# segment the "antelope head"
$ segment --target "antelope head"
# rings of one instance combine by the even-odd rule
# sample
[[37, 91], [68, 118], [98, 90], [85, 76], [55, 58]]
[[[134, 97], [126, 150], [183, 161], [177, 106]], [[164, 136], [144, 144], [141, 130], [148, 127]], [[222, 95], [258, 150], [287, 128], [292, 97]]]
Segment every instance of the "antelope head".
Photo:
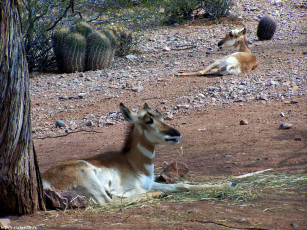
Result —
[[220, 49], [233, 46], [237, 47], [240, 43], [243, 38], [244, 40], [244, 37], [247, 31], [245, 27], [243, 28], [238, 28], [231, 31], [227, 34], [225, 38], [218, 42], [218, 45], [219, 49]]
[[179, 143], [179, 139], [182, 137], [179, 131], [175, 129], [164, 123], [164, 119], [162, 115], [158, 110], [152, 111], [150, 107], [145, 103], [144, 108], [137, 113], [132, 111], [121, 103], [120, 108], [121, 112], [126, 120], [133, 123], [135, 127], [135, 131], [137, 131], [139, 135], [145, 137], [148, 142], [152, 144], [175, 144]]

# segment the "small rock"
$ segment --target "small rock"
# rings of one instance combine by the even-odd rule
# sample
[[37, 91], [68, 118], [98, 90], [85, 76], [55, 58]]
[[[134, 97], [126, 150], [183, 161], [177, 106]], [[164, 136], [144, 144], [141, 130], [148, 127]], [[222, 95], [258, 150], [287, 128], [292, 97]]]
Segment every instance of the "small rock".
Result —
[[64, 191], [52, 189], [44, 189], [44, 194], [46, 197], [47, 202], [46, 202], [48, 210], [49, 209], [56, 210], [60, 209], [62, 210], [78, 208], [83, 208], [87, 207], [87, 201], [81, 196], [75, 193], [68, 191]]
[[268, 100], [266, 96], [262, 95], [257, 95], [256, 98], [258, 100], [262, 100], [267, 101]]
[[295, 85], [295, 86], [292, 87], [292, 90], [295, 91], [299, 90], [299, 87]]
[[245, 222], [245, 218], [240, 218], [239, 220], [238, 218], [238, 223], [242, 223]]
[[83, 73], [79, 73], [78, 76], [78, 77], [83, 78], [84, 76], [84, 74]]
[[90, 120], [86, 122], [85, 125], [89, 127], [93, 126], [93, 122]]
[[205, 98], [205, 95], [201, 93], [200, 92], [197, 96], [203, 99]]
[[61, 96], [60, 95], [59, 100], [68, 100], [69, 98], [65, 96]]
[[279, 128], [280, 129], [290, 129], [292, 126], [292, 124], [288, 123], [282, 123]]
[[189, 109], [190, 105], [188, 104], [179, 104], [178, 106], [177, 104], [177, 109]]
[[221, 88], [212, 86], [209, 86], [208, 89], [210, 91], [215, 91], [220, 92], [221, 90]]
[[295, 136], [294, 141], [302, 141], [302, 137], [296, 137]]
[[293, 221], [291, 224], [292, 227], [294, 228], [298, 228], [298, 224], [297, 224]]
[[65, 127], [66, 126], [65, 122], [61, 120], [57, 120], [55, 124], [56, 128], [57, 128], [60, 127], [58, 128]]
[[173, 114], [170, 112], [166, 112], [165, 119], [166, 120], [172, 120], [173, 118]]
[[240, 125], [247, 125], [249, 123], [247, 119], [244, 119], [240, 120]]
[[281, 117], [285, 117], [285, 115], [282, 111], [280, 114]]
[[84, 99], [87, 95], [87, 93], [79, 93], [78, 96], [79, 99]]
[[143, 86], [136, 86], [131, 89], [135, 92], [141, 92], [145, 89], [144, 88]]
[[113, 120], [107, 119], [106, 121], [106, 125], [115, 125], [115, 122], [111, 121]]
[[281, 0], [271, 0], [271, 4], [273, 5], [282, 6], [283, 5], [283, 1]]
[[85, 115], [83, 119], [91, 119], [95, 118], [95, 115], [91, 114], [87, 114], [86, 117]]
[[74, 79], [73, 82], [74, 83], [78, 83], [80, 81], [78, 79]]
[[131, 55], [127, 55], [126, 58], [130, 60], [134, 60], [138, 58], [134, 55], [130, 54]]
[[203, 106], [202, 104], [194, 104], [194, 108], [197, 109]]
[[161, 49], [164, 51], [170, 51], [171, 49], [167, 46], [165, 46]]

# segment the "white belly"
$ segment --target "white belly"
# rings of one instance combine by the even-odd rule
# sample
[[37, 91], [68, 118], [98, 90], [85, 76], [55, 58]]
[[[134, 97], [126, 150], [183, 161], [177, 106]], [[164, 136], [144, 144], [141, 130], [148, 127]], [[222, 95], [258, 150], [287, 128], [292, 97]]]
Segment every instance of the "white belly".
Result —
[[221, 62], [219, 66], [219, 70], [222, 75], [239, 74], [241, 73], [240, 63], [238, 61], [235, 57], [230, 56], [225, 58], [221, 61]]

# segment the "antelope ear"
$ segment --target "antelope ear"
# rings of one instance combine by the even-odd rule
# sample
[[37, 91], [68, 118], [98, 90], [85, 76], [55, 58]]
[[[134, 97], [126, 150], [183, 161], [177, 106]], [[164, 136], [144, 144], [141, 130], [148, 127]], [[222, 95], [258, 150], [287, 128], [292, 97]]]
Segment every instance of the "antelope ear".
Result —
[[155, 111], [157, 115], [156, 114], [157, 119], [164, 121], [164, 118], [161, 112], [156, 109]]
[[134, 123], [138, 120], [137, 118], [137, 114], [131, 111], [129, 108], [125, 107], [123, 103], [120, 103], [120, 110], [125, 119], [130, 122]]
[[247, 31], [246, 27], [244, 27], [242, 31], [243, 35], [245, 35]]
[[149, 107], [147, 103], [145, 103], [143, 107], [143, 111], [144, 110], [148, 112], [151, 112], [152, 111], [150, 107]]

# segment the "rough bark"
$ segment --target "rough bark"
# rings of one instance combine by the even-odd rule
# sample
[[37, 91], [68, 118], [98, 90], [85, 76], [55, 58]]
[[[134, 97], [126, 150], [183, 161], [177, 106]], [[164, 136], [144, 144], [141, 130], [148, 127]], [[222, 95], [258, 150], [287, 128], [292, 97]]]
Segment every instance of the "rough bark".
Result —
[[29, 214], [41, 209], [45, 209], [43, 195], [42, 183], [35, 151], [31, 136], [30, 102], [29, 85], [29, 76], [28, 69], [21, 31], [17, 0], [2, 0], [0, 3], [0, 66], [0, 216]]

